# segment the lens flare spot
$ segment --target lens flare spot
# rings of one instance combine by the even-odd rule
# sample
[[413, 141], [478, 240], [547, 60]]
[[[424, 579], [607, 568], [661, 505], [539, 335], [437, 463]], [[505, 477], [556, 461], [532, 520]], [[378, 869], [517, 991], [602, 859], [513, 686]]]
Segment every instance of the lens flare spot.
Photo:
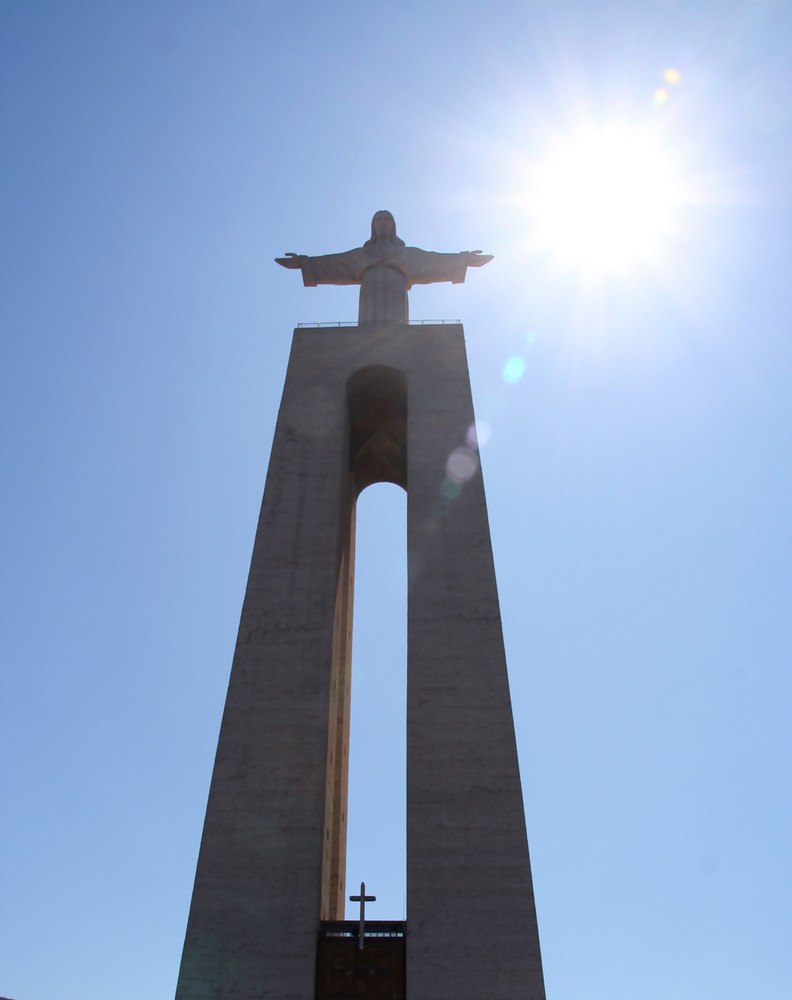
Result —
[[484, 446], [489, 440], [491, 436], [491, 426], [485, 421], [478, 421], [470, 426], [466, 435], [466, 442], [469, 448], [477, 450]]
[[462, 490], [462, 484], [455, 480], [447, 477], [441, 482], [440, 491], [441, 497], [445, 500], [454, 500], [458, 498]]
[[661, 87], [656, 89], [653, 96], [653, 103], [657, 106], [661, 106], [667, 102], [669, 97], [669, 93], [667, 89]]
[[525, 372], [526, 366], [525, 360], [521, 357], [516, 355], [509, 358], [505, 364], [502, 371], [502, 377], [504, 381], [510, 384], [514, 384], [520, 380]]
[[532, 347], [536, 339], [536, 333], [533, 331], [529, 331], [525, 337], [526, 347]]
[[674, 68], [667, 68], [663, 73], [663, 78], [665, 82], [673, 86], [679, 84], [682, 78], [680, 72]]
[[474, 474], [478, 466], [478, 459], [475, 451], [468, 447], [459, 447], [454, 450], [449, 457], [446, 464], [446, 476], [454, 482], [461, 484], [468, 481]]

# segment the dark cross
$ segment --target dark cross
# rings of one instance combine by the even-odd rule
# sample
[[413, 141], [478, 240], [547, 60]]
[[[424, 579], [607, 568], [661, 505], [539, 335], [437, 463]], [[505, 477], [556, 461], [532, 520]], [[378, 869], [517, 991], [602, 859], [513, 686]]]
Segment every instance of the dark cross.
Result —
[[348, 900], [360, 903], [359, 936], [359, 943], [358, 948], [363, 950], [364, 946], [365, 920], [365, 903], [377, 900], [375, 896], [367, 896], [365, 893], [365, 883], [361, 881], [360, 894], [356, 896], [350, 896]]

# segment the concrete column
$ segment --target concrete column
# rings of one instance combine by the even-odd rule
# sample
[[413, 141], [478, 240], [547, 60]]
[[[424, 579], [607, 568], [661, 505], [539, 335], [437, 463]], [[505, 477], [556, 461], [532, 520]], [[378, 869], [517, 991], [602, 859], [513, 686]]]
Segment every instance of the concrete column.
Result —
[[321, 897], [335, 607], [349, 511], [344, 366], [333, 365], [319, 331], [296, 332], [273, 445], [214, 768], [177, 991], [177, 1000], [248, 1000], [265, 997], [293, 1000], [312, 1000]]
[[459, 325], [415, 326], [394, 325], [296, 330], [276, 430], [218, 746], [177, 990], [177, 1000], [313, 1000], [318, 923], [343, 913], [351, 612], [354, 569], [354, 501], [360, 489], [383, 478], [408, 488], [409, 630], [408, 642], [407, 995], [410, 1000], [538, 1000], [544, 997], [522, 804], [483, 486], [474, 461], [471, 477], [444, 484], [448, 456], [464, 442], [473, 417], [462, 329]]
[[544, 989], [517, 756], [483, 483], [475, 452], [465, 450], [474, 417], [461, 327], [439, 327], [421, 352], [422, 362], [410, 370], [408, 436], [408, 574], [409, 579], [407, 737], [407, 987], [410, 1000], [544, 1000]]

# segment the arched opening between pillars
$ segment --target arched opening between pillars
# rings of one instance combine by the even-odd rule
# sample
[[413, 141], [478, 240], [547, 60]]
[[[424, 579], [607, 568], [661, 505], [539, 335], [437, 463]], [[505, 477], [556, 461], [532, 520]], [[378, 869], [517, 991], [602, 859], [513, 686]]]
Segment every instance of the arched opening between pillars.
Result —
[[[382, 483], [369, 486], [358, 499], [356, 517], [356, 552], [354, 614], [355, 624], [352, 651], [346, 883], [356, 892], [362, 880], [378, 899], [369, 909], [371, 919], [405, 919], [406, 884], [406, 750], [407, 642], [406, 493], [394, 485]], [[356, 919], [358, 908], [346, 898], [346, 919]]]
[[348, 458], [348, 480], [345, 501], [344, 531], [339, 541], [339, 574], [335, 611], [326, 777], [321, 906], [320, 915], [322, 920], [342, 920], [345, 912], [348, 797], [353, 603], [355, 568], [355, 511], [358, 495], [373, 483], [392, 483], [407, 489], [407, 387], [405, 374], [400, 370], [384, 366], [370, 366], [353, 374], [347, 382]]

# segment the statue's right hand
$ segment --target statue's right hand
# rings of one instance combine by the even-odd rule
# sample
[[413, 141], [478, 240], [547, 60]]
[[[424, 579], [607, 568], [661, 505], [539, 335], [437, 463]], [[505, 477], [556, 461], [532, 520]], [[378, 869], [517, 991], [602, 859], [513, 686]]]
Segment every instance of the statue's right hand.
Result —
[[493, 259], [492, 255], [483, 254], [482, 250], [476, 250], [472, 251], [467, 251], [468, 256], [467, 265], [479, 267], [484, 265]]
[[276, 262], [282, 266], [293, 269], [299, 269], [301, 266], [299, 258], [301, 256], [295, 253], [287, 252], [286, 256], [281, 258], [275, 258]]

